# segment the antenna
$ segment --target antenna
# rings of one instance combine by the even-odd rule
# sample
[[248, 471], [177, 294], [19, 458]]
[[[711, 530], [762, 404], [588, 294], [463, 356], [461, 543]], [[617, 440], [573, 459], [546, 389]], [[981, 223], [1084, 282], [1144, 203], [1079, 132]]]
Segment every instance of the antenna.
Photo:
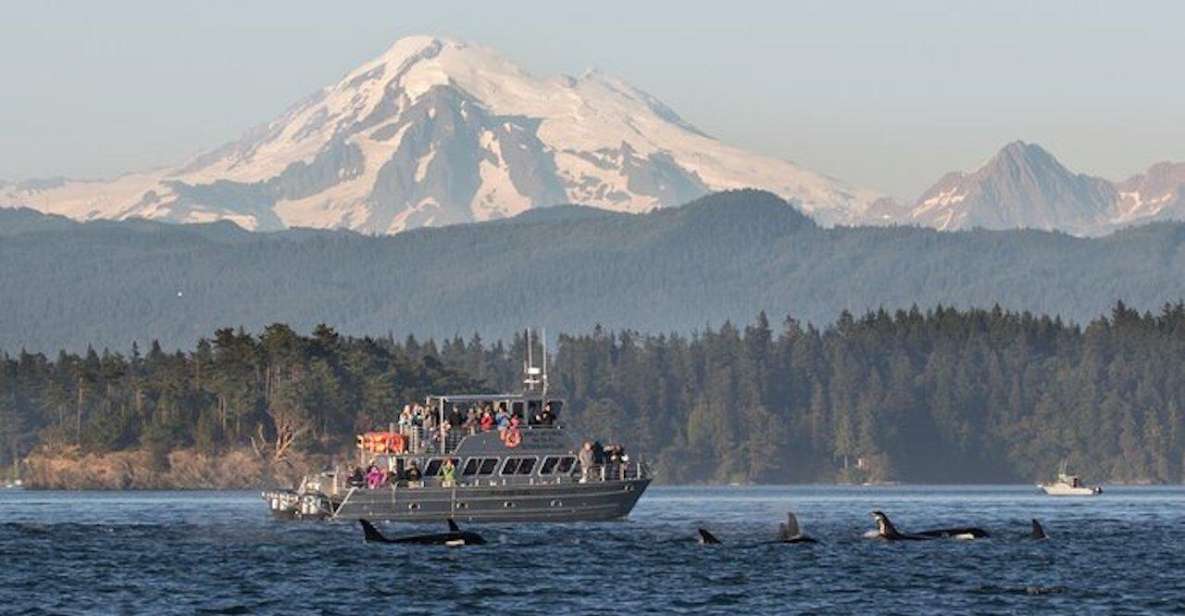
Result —
[[542, 366], [542, 394], [544, 398], [546, 398], [548, 386], [548, 377], [547, 373], [548, 361], [547, 346], [546, 329], [541, 327]]
[[530, 330], [529, 328], [524, 330], [525, 341], [527, 353], [525, 372], [529, 372], [533, 366], [532, 347]]
[[529, 391], [535, 391], [541, 382], [545, 384], [545, 377], [542, 370], [534, 365], [533, 360], [533, 344], [530, 329], [526, 330], [527, 358], [524, 371], [525, 375], [524, 383]]

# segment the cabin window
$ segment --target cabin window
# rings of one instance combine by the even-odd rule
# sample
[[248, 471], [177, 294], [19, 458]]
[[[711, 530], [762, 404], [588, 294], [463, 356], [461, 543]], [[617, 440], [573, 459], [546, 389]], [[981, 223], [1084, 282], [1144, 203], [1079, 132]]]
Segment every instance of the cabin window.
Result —
[[536, 458], [524, 458], [519, 465], [517, 472], [520, 475], [530, 475], [534, 468], [536, 462]]
[[481, 461], [479, 458], [469, 458], [466, 463], [462, 471], [462, 476], [471, 476], [477, 474]]
[[431, 459], [422, 474], [426, 477], [430, 477], [438, 475], [442, 463], [442, 459]]
[[511, 458], [506, 460], [503, 466], [501, 474], [504, 475], [511, 475], [515, 474], [522, 460], [518, 458]]
[[568, 473], [572, 470], [576, 460], [571, 456], [566, 456], [560, 459], [557, 469], [557, 473]]
[[527, 409], [528, 415], [527, 417], [533, 421], [541, 412], [542, 408], [542, 401], [538, 400], [529, 400]]
[[520, 418], [523, 418], [524, 403], [521, 401], [517, 401], [512, 403], [512, 414]]
[[482, 460], [479, 471], [479, 475], [489, 475], [493, 474], [497, 466], [498, 460], [495, 458], [489, 458]]
[[557, 465], [560, 461], [560, 457], [549, 456], [544, 459], [540, 471], [540, 475], [548, 475], [553, 473]]

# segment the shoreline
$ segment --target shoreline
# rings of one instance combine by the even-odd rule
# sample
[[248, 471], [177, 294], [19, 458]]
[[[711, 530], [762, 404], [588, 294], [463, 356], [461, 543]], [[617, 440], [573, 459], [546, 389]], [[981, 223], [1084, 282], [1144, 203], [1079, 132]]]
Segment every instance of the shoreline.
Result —
[[86, 454], [72, 448], [51, 456], [37, 449], [25, 459], [22, 489], [32, 491], [62, 490], [67, 491], [175, 491], [254, 490], [283, 485], [295, 485], [305, 474], [322, 470], [330, 457], [318, 455], [299, 455], [277, 462], [260, 457], [248, 448], [240, 448], [213, 455], [202, 454], [190, 449], [173, 450], [162, 458], [155, 458], [146, 450], [130, 450], [99, 454]]

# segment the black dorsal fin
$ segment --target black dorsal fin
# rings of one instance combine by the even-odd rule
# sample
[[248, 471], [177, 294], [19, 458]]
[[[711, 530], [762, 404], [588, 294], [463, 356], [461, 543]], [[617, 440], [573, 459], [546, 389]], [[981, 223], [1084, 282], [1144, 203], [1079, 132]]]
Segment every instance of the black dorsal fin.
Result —
[[881, 536], [887, 538], [895, 538], [900, 536], [900, 534], [886, 514], [878, 510], [879, 511], [873, 511], [872, 513], [878, 525], [878, 531]]
[[699, 527], [698, 531], [699, 539], [699, 543], [706, 545], [710, 545], [721, 544], [720, 540], [711, 533], [705, 529]]
[[787, 521], [784, 532], [785, 538], [790, 539], [801, 536], [802, 532], [795, 514], [792, 512], [787, 512]]
[[1047, 539], [1048, 537], [1044, 529], [1037, 519], [1033, 518], [1032, 521], [1032, 530], [1029, 538], [1036, 539]]
[[449, 528], [450, 533], [451, 532], [457, 533], [461, 532], [459, 527], [453, 519], [450, 518], [446, 520]]
[[384, 543], [388, 541], [377, 529], [372, 523], [364, 519], [359, 519], [359, 522], [364, 532], [364, 540], [368, 542], [377, 542]]

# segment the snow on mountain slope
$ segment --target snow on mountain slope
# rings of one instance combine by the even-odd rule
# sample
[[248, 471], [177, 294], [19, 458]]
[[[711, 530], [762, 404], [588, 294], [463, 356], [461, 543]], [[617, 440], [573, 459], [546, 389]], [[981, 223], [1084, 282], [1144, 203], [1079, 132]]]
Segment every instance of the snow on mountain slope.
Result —
[[1119, 199], [1116, 223], [1131, 224], [1147, 220], [1185, 219], [1185, 163], [1160, 162], [1154, 165], [1143, 174], [1136, 175], [1116, 184]]
[[108, 182], [64, 182], [33, 186], [11, 185], [0, 189], [0, 205], [24, 205], [78, 219], [143, 217], [182, 222], [229, 219], [249, 229], [271, 229], [289, 226], [338, 227], [377, 233], [511, 216], [529, 208], [571, 202], [633, 212], [680, 204], [712, 191], [748, 187], [764, 188], [796, 201], [803, 210], [824, 222], [856, 222], [878, 196], [783, 161], [728, 146], [695, 129], [650, 95], [614, 78], [593, 71], [580, 77], [536, 78], [490, 49], [433, 37], [411, 37], [398, 40], [388, 51], [234, 142], [199, 156], [181, 167], [124, 176]]

